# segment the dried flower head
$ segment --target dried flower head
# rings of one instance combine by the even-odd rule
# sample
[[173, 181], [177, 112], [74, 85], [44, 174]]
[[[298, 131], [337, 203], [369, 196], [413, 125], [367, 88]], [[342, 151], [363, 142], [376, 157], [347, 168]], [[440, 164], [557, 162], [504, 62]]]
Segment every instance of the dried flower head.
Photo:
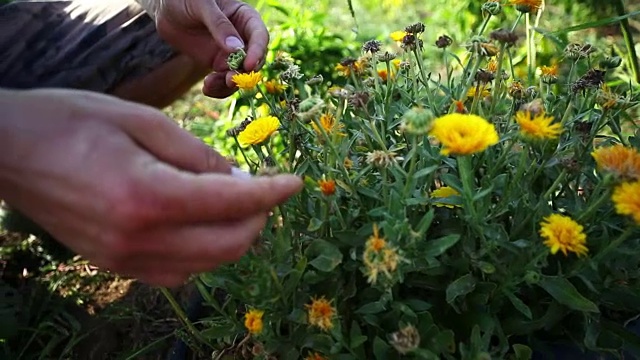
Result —
[[383, 62], [392, 62], [397, 56], [398, 55], [392, 52], [385, 51], [385, 53], [381, 55], [379, 59]]
[[436, 41], [435, 43], [436, 47], [443, 49], [448, 47], [452, 45], [453, 41], [453, 39], [449, 36], [445, 34], [446, 35], [440, 35]]
[[482, 69], [478, 69], [475, 76], [475, 81], [479, 83], [487, 84], [492, 82], [494, 80], [495, 76], [493, 72], [486, 70]]
[[598, 50], [590, 44], [586, 43], [584, 44], [574, 43], [570, 43], [565, 47], [564, 51], [564, 55], [571, 60], [577, 60], [588, 57], [592, 54]]
[[365, 42], [362, 47], [363, 52], [368, 53], [374, 54], [380, 51], [382, 43], [378, 40], [370, 40], [366, 42]]
[[407, 33], [402, 40], [402, 48], [411, 51], [424, 48], [423, 47], [423, 41], [414, 34], [410, 33]]
[[307, 80], [305, 83], [310, 86], [321, 84], [324, 80], [323, 76], [320, 74], [318, 74]]
[[369, 164], [374, 166], [378, 168], [387, 168], [397, 163], [397, 159], [396, 152], [379, 150], [375, 150], [367, 154], [366, 161]]
[[525, 90], [522, 84], [519, 80], [514, 80], [508, 87], [508, 93], [512, 98], [517, 99], [523, 99], [525, 96]]
[[492, 40], [511, 46], [515, 44], [518, 40], [518, 36], [515, 32], [505, 29], [500, 28], [491, 32], [489, 36]]
[[390, 335], [390, 343], [400, 354], [404, 355], [418, 348], [421, 340], [419, 332], [417, 328], [412, 325], [407, 325], [395, 332]]
[[590, 69], [581, 77], [572, 84], [571, 85], [571, 91], [574, 93], [584, 92], [588, 89], [592, 89], [601, 87], [604, 83], [606, 72], [602, 70], [596, 69]]
[[347, 77], [351, 76], [352, 73], [356, 75], [362, 75], [366, 68], [367, 64], [367, 60], [364, 58], [355, 59], [355, 58], [348, 57], [343, 59], [342, 59], [335, 69], [340, 75]]
[[358, 91], [351, 93], [350, 96], [349, 95], [348, 100], [349, 105], [355, 108], [363, 109], [366, 108], [367, 104], [369, 103], [370, 97], [371, 96], [369, 92], [365, 91]]
[[583, 227], [568, 216], [557, 214], [551, 214], [543, 219], [539, 226], [541, 226], [540, 233], [541, 237], [545, 239], [544, 244], [549, 247], [552, 254], [556, 254], [560, 250], [566, 257], [569, 252], [573, 252], [580, 256], [586, 255], [588, 251], [586, 245], [586, 236], [583, 231]]
[[488, 147], [499, 142], [499, 136], [494, 126], [483, 118], [476, 115], [468, 114], [448, 114], [434, 120], [431, 129], [430, 134], [438, 139], [443, 146], [441, 153], [445, 155], [467, 155], [483, 151]]
[[304, 75], [300, 72], [300, 68], [298, 65], [292, 64], [290, 65], [289, 65], [285, 71], [280, 74], [280, 79], [286, 83], [288, 83], [294, 80], [296, 80], [301, 79]]
[[424, 32], [425, 30], [425, 25], [422, 23], [418, 22], [408, 26], [405, 28], [405, 32], [410, 34], [417, 35]]

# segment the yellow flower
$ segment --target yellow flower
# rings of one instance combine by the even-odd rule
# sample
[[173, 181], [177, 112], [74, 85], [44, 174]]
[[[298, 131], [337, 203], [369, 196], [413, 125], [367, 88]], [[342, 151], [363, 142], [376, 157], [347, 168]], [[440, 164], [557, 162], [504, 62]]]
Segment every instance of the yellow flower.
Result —
[[541, 66], [540, 71], [541, 69], [541, 75], [544, 76], [557, 76], [558, 74], [558, 66], [556, 63], [555, 65], [549, 66]]
[[551, 214], [543, 219], [541, 223], [540, 235], [545, 239], [544, 244], [549, 247], [552, 254], [556, 254], [560, 250], [566, 257], [568, 252], [573, 252], [580, 256], [586, 255], [588, 251], [586, 245], [586, 236], [583, 231], [583, 227], [568, 216], [557, 214]]
[[[430, 197], [435, 198], [447, 198], [451, 196], [459, 196], [460, 194], [459, 192], [451, 187], [447, 186], [443, 186], [435, 190], [430, 193]], [[435, 201], [434, 205], [438, 207], [445, 207], [449, 208], [460, 207], [460, 205], [454, 205], [446, 203]]]
[[615, 187], [612, 196], [612, 201], [614, 202], [616, 211], [618, 214], [630, 216], [632, 217], [636, 224], [640, 225], [640, 181], [633, 182], [629, 182], [623, 183]]
[[316, 352], [312, 353], [310, 353], [306, 358], [305, 356], [304, 360], [328, 360], [328, 358], [323, 356], [320, 354]]
[[477, 95], [481, 98], [485, 98], [490, 96], [491, 94], [491, 90], [487, 84], [483, 84], [485, 85], [473, 86], [469, 89], [467, 93], [467, 97], [472, 98], [473, 98]]
[[403, 61], [399, 59], [395, 59], [391, 61], [391, 63], [395, 68], [396, 70], [400, 68], [402, 62]]
[[313, 298], [310, 304], [306, 304], [305, 307], [307, 308], [308, 316], [308, 321], [310, 325], [319, 327], [322, 331], [327, 331], [333, 328], [333, 319], [336, 315], [336, 309], [332, 306], [330, 301], [327, 300], [323, 297], [319, 298]]
[[262, 318], [264, 314], [264, 311], [255, 309], [250, 309], [245, 315], [244, 324], [246, 328], [250, 333], [255, 335], [261, 333], [263, 329], [263, 322]]
[[238, 140], [243, 146], [260, 144], [269, 139], [270, 136], [279, 128], [280, 124], [278, 118], [271, 116], [256, 118], [251, 123], [247, 125], [245, 129], [238, 134]]
[[640, 152], [632, 148], [626, 147], [620, 144], [616, 144], [616, 145], [604, 147], [600, 147], [591, 153], [596, 162], [598, 169], [603, 171], [612, 173], [621, 178], [626, 179], [640, 180]]
[[498, 64], [496, 59], [494, 58], [492, 58], [488, 63], [486, 69], [488, 71], [492, 73], [496, 73], [497, 72]]
[[245, 90], [253, 90], [262, 79], [262, 75], [253, 71], [249, 73], [237, 73], [232, 76], [232, 80], [240, 89]]
[[493, 125], [483, 118], [476, 115], [468, 114], [456, 114], [445, 115], [434, 120], [431, 129], [430, 134], [438, 139], [443, 146], [441, 153], [445, 155], [451, 154], [456, 155], [467, 155], [483, 151], [489, 146], [496, 144], [499, 140], [499, 136]]
[[543, 111], [535, 115], [528, 111], [518, 111], [515, 115], [516, 121], [520, 126], [520, 133], [525, 137], [538, 140], [551, 139], [557, 139], [562, 131], [561, 124], [559, 123], [552, 124], [554, 118], [551, 116], [547, 116]]
[[287, 87], [287, 85], [280, 82], [278, 80], [272, 79], [273, 80], [269, 80], [264, 83], [266, 90], [267, 93], [272, 94], [278, 94], [284, 91]]
[[[335, 115], [329, 113], [325, 113], [320, 116], [319, 121], [320, 125], [326, 134], [329, 136], [333, 134], [344, 135], [340, 130], [344, 127], [342, 124], [336, 121]], [[316, 123], [317, 122], [312, 122], [311, 124], [318, 137], [322, 139], [322, 132], [320, 128]]]
[[336, 184], [335, 180], [329, 179], [328, 181], [327, 179], [323, 177], [323, 178], [317, 181], [318, 186], [323, 195], [328, 196], [335, 194], [336, 188]]
[[353, 162], [350, 158], [346, 157], [343, 162], [343, 164], [346, 170], [351, 170], [353, 166]]
[[540, 9], [542, 4], [542, 0], [511, 0], [510, 2], [511, 4], [516, 6], [517, 10], [524, 13], [530, 12], [532, 13], [536, 13]]
[[394, 41], [399, 42], [403, 41], [404, 37], [408, 34], [404, 31], [395, 31], [390, 34], [390, 38]]
[[349, 77], [352, 73], [356, 75], [362, 75], [364, 72], [368, 64], [368, 60], [363, 57], [358, 59], [348, 58], [336, 65], [335, 69], [341, 76]]

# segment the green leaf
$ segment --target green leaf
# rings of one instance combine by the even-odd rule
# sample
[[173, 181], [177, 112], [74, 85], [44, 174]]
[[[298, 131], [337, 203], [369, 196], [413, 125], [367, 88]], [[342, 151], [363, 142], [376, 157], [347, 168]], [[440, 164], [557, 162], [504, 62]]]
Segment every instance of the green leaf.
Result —
[[444, 253], [448, 249], [456, 244], [460, 239], [460, 234], [451, 234], [438, 239], [432, 240], [427, 241], [424, 247], [426, 257], [435, 257], [440, 255]]
[[571, 32], [583, 30], [591, 28], [600, 27], [606, 25], [620, 22], [620, 21], [640, 14], [640, 10], [628, 13], [624, 15], [602, 19], [581, 24], [569, 27], [559, 30], [550, 33], [555, 35], [559, 34], [565, 34]]
[[373, 342], [373, 352], [375, 356], [376, 359], [382, 360], [386, 360], [390, 358], [389, 353], [391, 349], [391, 347], [383, 340], [379, 337], [376, 337]]
[[464, 296], [472, 292], [475, 288], [477, 282], [475, 278], [470, 274], [466, 274], [452, 282], [446, 289], [446, 299], [447, 303], [452, 303], [457, 297]]
[[423, 312], [428, 310], [432, 308], [432, 304], [429, 303], [422, 300], [416, 299], [408, 299], [403, 301], [406, 305], [410, 307], [414, 312]]
[[532, 359], [532, 355], [533, 355], [532, 349], [525, 345], [521, 344], [513, 344], [513, 348], [515, 356], [515, 360], [528, 360]]
[[515, 308], [529, 319], [532, 319], [532, 314], [530, 308], [514, 294], [510, 292], [505, 290], [503, 293], [505, 294]]
[[317, 218], [312, 218], [310, 221], [308, 226], [307, 229], [310, 232], [314, 232], [318, 230], [322, 227], [323, 223], [323, 221]]
[[414, 173], [413, 176], [414, 179], [418, 179], [425, 176], [429, 175], [433, 173], [438, 169], [439, 165], [434, 165], [419, 170]]
[[368, 337], [362, 334], [360, 327], [357, 322], [357, 321], [353, 320], [351, 326], [349, 340], [349, 345], [350, 349], [355, 351], [359, 353], [359, 358], [364, 358], [364, 353], [363, 349], [359, 349], [361, 345], [365, 343]]
[[374, 302], [372, 302], [364, 305], [357, 310], [356, 309], [355, 313], [362, 314], [374, 314], [379, 313], [385, 310], [385, 305], [382, 303], [378, 301]]
[[586, 312], [594, 312], [598, 313], [599, 311], [598, 307], [592, 302], [579, 293], [577, 289], [566, 278], [557, 276], [544, 276], [538, 284], [538, 285], [548, 292], [552, 297], [560, 303], [574, 310]]
[[305, 252], [305, 255], [309, 258], [314, 258], [309, 263], [310, 265], [319, 270], [325, 272], [330, 272], [342, 262], [342, 254], [338, 248], [330, 242], [320, 239], [315, 239], [308, 247]]

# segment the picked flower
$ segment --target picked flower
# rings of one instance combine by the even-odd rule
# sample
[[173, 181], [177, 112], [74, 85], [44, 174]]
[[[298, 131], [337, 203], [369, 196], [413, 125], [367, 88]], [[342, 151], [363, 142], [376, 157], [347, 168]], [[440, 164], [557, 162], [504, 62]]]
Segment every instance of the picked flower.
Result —
[[625, 182], [615, 187], [612, 196], [612, 200], [614, 203], [617, 214], [631, 216], [637, 225], [640, 225], [640, 181], [636, 181], [634, 182]]
[[498, 134], [494, 126], [482, 117], [470, 114], [460, 114], [456, 113], [442, 116], [434, 120], [430, 131], [430, 135], [434, 136], [443, 146], [441, 153], [445, 155], [467, 155], [483, 151], [489, 146], [497, 144], [499, 140]]
[[266, 116], [255, 119], [244, 128], [238, 135], [238, 141], [244, 146], [253, 145], [257, 145], [262, 143], [269, 139], [274, 132], [277, 131], [280, 126], [280, 122], [278, 118], [273, 116]]
[[[459, 192], [453, 188], [448, 186], [443, 186], [435, 190], [434, 190], [429, 194], [431, 198], [440, 198], [444, 199], [455, 196], [460, 196]], [[460, 205], [456, 205], [442, 202], [438, 201], [434, 201], [434, 205], [437, 207], [445, 207], [449, 208], [460, 207]]]
[[516, 122], [519, 124], [521, 135], [529, 139], [538, 140], [557, 139], [563, 130], [560, 123], [551, 124], [555, 119], [551, 116], [547, 116], [544, 111], [542, 111], [535, 115], [529, 111], [518, 111], [515, 115]]
[[263, 319], [264, 311], [256, 309], [250, 309], [245, 315], [244, 323], [245, 327], [252, 335], [256, 335], [261, 333], [263, 329]]
[[601, 147], [593, 151], [591, 154], [595, 161], [599, 170], [613, 174], [622, 179], [640, 180], [640, 152], [632, 148], [619, 144], [611, 146]]
[[255, 88], [262, 79], [262, 74], [252, 71], [249, 73], [238, 73], [233, 75], [232, 78], [233, 83], [237, 85], [239, 89], [247, 91], [250, 90], [254, 90]]
[[331, 301], [327, 300], [324, 296], [319, 298], [313, 298], [310, 304], [306, 304], [308, 319], [308, 323], [313, 326], [317, 327], [324, 331], [327, 331], [333, 328], [333, 320], [335, 317], [337, 312], [334, 306], [332, 306]]
[[540, 224], [541, 228], [539, 232], [541, 236], [545, 239], [544, 244], [550, 248], [551, 254], [555, 254], [560, 250], [566, 257], [570, 251], [580, 256], [586, 255], [588, 251], [586, 245], [586, 236], [583, 231], [583, 227], [568, 216], [557, 214], [551, 214], [543, 219]]

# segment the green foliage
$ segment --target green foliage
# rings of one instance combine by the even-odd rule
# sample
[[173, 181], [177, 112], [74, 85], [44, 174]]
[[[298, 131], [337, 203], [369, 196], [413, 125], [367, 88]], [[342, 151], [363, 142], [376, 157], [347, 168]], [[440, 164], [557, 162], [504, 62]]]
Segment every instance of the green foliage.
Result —
[[[618, 214], [611, 199], [612, 190], [628, 179], [603, 172], [590, 155], [596, 148], [617, 144], [638, 153], [639, 130], [628, 115], [637, 104], [636, 88], [615, 82], [630, 69], [607, 60], [607, 52], [592, 53], [586, 44], [572, 45], [565, 33], [537, 27], [515, 45], [491, 33], [492, 27], [521, 29], [523, 18], [506, 7], [500, 16], [479, 21], [472, 37], [438, 50], [417, 23], [411, 26], [415, 38], [405, 37], [401, 44], [388, 40], [359, 44], [357, 48], [377, 50], [355, 54], [349, 62], [319, 61], [328, 73], [323, 83], [311, 81], [321, 70], [295, 58], [273, 57], [265, 72], [267, 80], [277, 79], [288, 86], [282, 92], [270, 93], [265, 85], [240, 94], [252, 119], [266, 112], [281, 119], [279, 134], [265, 133], [267, 141], [253, 144], [236, 144], [238, 162], [253, 173], [293, 172], [305, 177], [305, 191], [275, 210], [255, 247], [242, 260], [199, 277], [204, 284], [229, 294], [220, 300], [201, 286], [207, 304], [215, 311], [200, 323], [203, 342], [216, 349], [253, 351], [257, 358], [297, 359], [307, 357], [346, 359], [433, 359], [530, 358], [537, 344], [564, 341], [592, 351], [616, 353], [635, 348], [638, 340], [623, 328], [624, 321], [637, 315], [640, 280], [637, 258], [639, 231], [632, 218]], [[552, 237], [546, 247], [542, 230], [550, 213], [565, 216], [556, 235], [569, 242]], [[264, 310], [262, 331], [248, 334], [243, 317], [248, 309]], [[467, 113], [474, 114], [496, 131], [500, 139], [495, 145], [482, 127]], [[523, 119], [533, 112], [534, 131], [528, 133]], [[577, 249], [579, 234], [585, 234], [587, 254]], [[451, 119], [459, 119], [466, 129], [457, 134]], [[559, 135], [535, 131], [556, 128]], [[225, 141], [244, 131], [237, 127]], [[399, 65], [385, 51], [397, 53]], [[442, 147], [451, 147], [451, 154], [443, 153]]]

